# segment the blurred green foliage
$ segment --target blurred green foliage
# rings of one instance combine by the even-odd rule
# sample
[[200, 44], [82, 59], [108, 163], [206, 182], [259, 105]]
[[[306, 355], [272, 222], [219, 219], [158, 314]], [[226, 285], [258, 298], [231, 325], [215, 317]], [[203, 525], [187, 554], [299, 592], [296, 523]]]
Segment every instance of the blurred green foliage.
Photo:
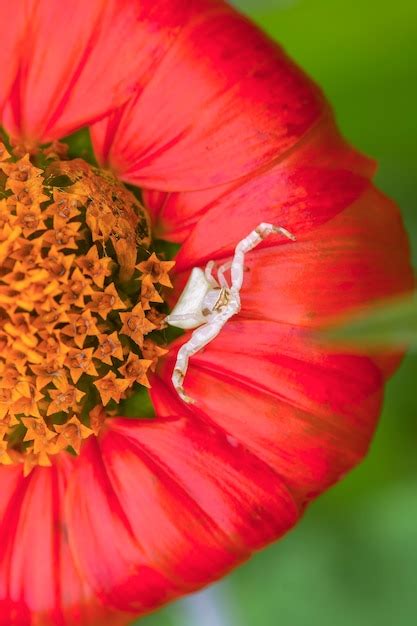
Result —
[[372, 307], [352, 316], [345, 322], [329, 329], [324, 334], [328, 339], [345, 342], [343, 344], [374, 347], [381, 349], [403, 349], [408, 348], [413, 350], [417, 349], [417, 298], [415, 294], [407, 294], [402, 296]]
[[[364, 463], [311, 507], [302, 523], [286, 538], [258, 554], [226, 579], [222, 601], [228, 604], [227, 626], [359, 626], [414, 626], [417, 619], [417, 469], [417, 356], [408, 356], [388, 387], [384, 413], [370, 453]], [[323, 88], [335, 108], [340, 127], [349, 140], [379, 162], [377, 184], [400, 204], [411, 239], [415, 266], [417, 258], [417, 3], [413, 0], [235, 0], [238, 5], [286, 48], [289, 53]], [[140, 621], [141, 626], [186, 626], [180, 602]]]

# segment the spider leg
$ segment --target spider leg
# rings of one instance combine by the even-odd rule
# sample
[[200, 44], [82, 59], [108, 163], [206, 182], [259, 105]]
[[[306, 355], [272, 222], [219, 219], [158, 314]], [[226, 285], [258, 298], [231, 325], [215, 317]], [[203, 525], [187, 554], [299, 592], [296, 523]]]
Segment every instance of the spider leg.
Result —
[[192, 334], [188, 342], [182, 345], [177, 354], [176, 362], [172, 376], [172, 382], [174, 387], [181, 398], [185, 402], [191, 404], [196, 402], [185, 393], [183, 386], [183, 382], [188, 368], [189, 358], [195, 354], [217, 336], [224, 325], [226, 320], [221, 319], [208, 323], [196, 329]]
[[168, 323], [173, 326], [175, 326], [175, 322], [180, 321], [186, 321], [192, 319], [194, 319], [194, 316], [189, 314], [178, 314], [174, 315], [170, 314], [164, 318], [164, 321]]
[[232, 264], [232, 261], [228, 261], [219, 266], [217, 273], [217, 278], [219, 283], [222, 288], [229, 288], [229, 286], [226, 278], [225, 278], [224, 274], [227, 270], [231, 268]]
[[206, 279], [211, 286], [215, 288], [216, 288], [220, 287], [218, 282], [213, 275], [213, 270], [215, 266], [215, 261], [211, 260], [207, 264], [204, 271]]
[[273, 233], [278, 233], [294, 241], [297, 238], [284, 228], [267, 223], [260, 223], [249, 235], [237, 244], [231, 266], [231, 280], [232, 284], [231, 289], [238, 292], [240, 291], [243, 282], [244, 266], [244, 258], [245, 254], [257, 246], [264, 239]]

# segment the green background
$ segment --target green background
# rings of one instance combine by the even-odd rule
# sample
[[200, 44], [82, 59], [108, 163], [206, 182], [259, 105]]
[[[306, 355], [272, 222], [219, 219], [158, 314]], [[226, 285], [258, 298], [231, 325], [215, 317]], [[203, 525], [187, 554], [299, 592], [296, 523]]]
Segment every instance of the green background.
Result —
[[[210, 591], [173, 605], [139, 621], [141, 626], [328, 626], [414, 626], [417, 622], [417, 356], [409, 355], [389, 385], [382, 420], [368, 458], [341, 483], [312, 505], [300, 525], [284, 539], [258, 554]], [[417, 1], [413, 0], [350, 0], [237, 0], [236, 4], [282, 44], [290, 54], [324, 89], [335, 108], [339, 124], [348, 139], [379, 162], [377, 184], [400, 204], [412, 242], [414, 265], [417, 260]]]

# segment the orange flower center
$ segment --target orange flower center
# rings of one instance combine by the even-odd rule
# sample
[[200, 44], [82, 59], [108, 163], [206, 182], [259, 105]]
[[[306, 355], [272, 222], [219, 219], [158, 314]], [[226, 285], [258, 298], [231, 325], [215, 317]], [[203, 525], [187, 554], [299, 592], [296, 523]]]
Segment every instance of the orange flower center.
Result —
[[149, 386], [147, 371], [155, 369], [158, 357], [166, 351], [146, 336], [163, 328], [164, 308], [162, 289], [171, 285], [168, 275], [173, 263], [162, 261], [152, 252], [149, 217], [136, 197], [111, 175], [92, 166], [81, 159], [64, 160], [45, 150], [35, 154], [36, 167], [27, 153], [21, 158], [12, 156], [4, 145], [0, 146], [0, 464], [23, 463], [25, 475], [37, 464], [51, 465], [50, 457], [66, 449], [78, 455], [83, 440], [99, 432], [107, 412], [111, 412], [140, 385]]

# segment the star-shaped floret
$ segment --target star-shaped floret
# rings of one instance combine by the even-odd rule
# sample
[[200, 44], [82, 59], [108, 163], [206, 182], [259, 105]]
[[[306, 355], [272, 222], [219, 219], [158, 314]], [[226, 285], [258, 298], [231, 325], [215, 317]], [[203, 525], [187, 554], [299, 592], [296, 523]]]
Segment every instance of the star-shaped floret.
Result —
[[49, 248], [47, 256], [39, 262], [46, 271], [50, 274], [50, 276], [62, 283], [67, 283], [69, 273], [75, 258], [75, 254], [70, 254], [66, 255], [59, 251], [56, 246], [53, 245]]
[[158, 291], [155, 287], [150, 275], [146, 275], [142, 278], [141, 287], [141, 303], [144, 310], [151, 309], [150, 302], [163, 303], [163, 299], [160, 295]]
[[37, 389], [41, 389], [51, 383], [57, 388], [61, 388], [67, 381], [67, 376], [63, 366], [64, 358], [62, 354], [60, 357], [52, 359], [49, 361], [45, 360], [41, 365], [31, 365], [31, 369], [35, 377], [35, 382]]
[[93, 430], [82, 424], [78, 418], [74, 415], [66, 424], [60, 425], [54, 425], [54, 429], [59, 435], [55, 443], [58, 449], [62, 450], [69, 446], [73, 448], [78, 455], [80, 452], [82, 441], [94, 434]]
[[143, 337], [156, 328], [153, 324], [146, 319], [141, 303], [139, 303], [129, 312], [124, 312], [119, 314], [123, 324], [119, 334], [124, 334], [128, 336], [141, 348], [143, 344]]
[[119, 340], [117, 331], [116, 331], [109, 335], [105, 334], [100, 334], [98, 338], [99, 345], [95, 352], [93, 356], [97, 359], [104, 363], [109, 365], [113, 365], [112, 357], [119, 360], [123, 360], [123, 349], [121, 344]]
[[131, 385], [130, 381], [116, 377], [115, 373], [111, 371], [106, 374], [106, 376], [94, 382], [94, 385], [98, 388], [103, 405], [106, 406], [112, 399], [116, 402], [120, 402], [126, 389]]
[[26, 237], [38, 231], [43, 231], [47, 228], [44, 221], [44, 217], [39, 207], [35, 207], [18, 204], [16, 207], [16, 214], [17, 218], [15, 222], [16, 225], [21, 227], [23, 235]]
[[105, 320], [110, 311], [126, 309], [126, 306], [119, 296], [115, 285], [112, 283], [105, 288], [104, 292], [95, 292], [91, 298], [91, 302], [87, 305], [90, 310], [97, 313]]
[[59, 305], [52, 299], [45, 307], [45, 309], [37, 308], [37, 315], [33, 322], [34, 326], [39, 329], [45, 330], [51, 333], [59, 325], [69, 323], [68, 310], [67, 306], [60, 304]]
[[10, 177], [9, 178], [6, 184], [6, 188], [15, 194], [9, 197], [9, 205], [19, 203], [27, 206], [38, 207], [44, 202], [49, 200], [49, 196], [44, 193], [43, 182], [43, 177], [38, 177], [32, 178], [26, 181], [17, 180]]
[[44, 241], [50, 245], [55, 245], [58, 250], [69, 249], [77, 250], [78, 248], [76, 241], [79, 237], [78, 232], [81, 226], [81, 222], [71, 222], [52, 230], [47, 231], [44, 236]]
[[99, 258], [98, 249], [96, 245], [93, 245], [89, 250], [87, 254], [77, 259], [77, 263], [84, 275], [90, 276], [93, 281], [99, 288], [103, 288], [105, 278], [111, 275], [111, 271], [110, 266], [112, 262], [110, 257]]
[[36, 418], [28, 417], [21, 420], [23, 424], [27, 429], [23, 442], [33, 441], [33, 450], [35, 454], [45, 451], [50, 441], [55, 438], [56, 434], [49, 429], [43, 418], [40, 417]]
[[79, 268], [75, 268], [71, 275], [70, 280], [63, 286], [62, 291], [61, 303], [78, 307], [83, 309], [85, 306], [85, 296], [91, 296], [94, 292], [89, 281], [81, 272]]
[[168, 272], [175, 266], [175, 261], [160, 261], [154, 252], [147, 260], [140, 263], [135, 267], [146, 276], [154, 283], [158, 283], [167, 287], [172, 287], [172, 284], [168, 275]]
[[40, 401], [43, 400], [44, 396], [35, 386], [34, 384], [29, 384], [29, 397], [22, 394], [20, 398], [13, 403], [12, 410], [15, 416], [16, 415], [22, 414], [26, 416], [40, 418], [41, 416], [39, 409]]
[[150, 384], [146, 375], [147, 371], [152, 364], [152, 360], [142, 359], [135, 354], [131, 352], [126, 363], [122, 366], [118, 368], [123, 377], [133, 382], [136, 382], [146, 387], [150, 388]]
[[[26, 478], [36, 466], [46, 467], [50, 467], [52, 464], [49, 457], [48, 453], [52, 452], [49, 445], [45, 450], [41, 450], [37, 455], [33, 450], [33, 448], [29, 448], [23, 455], [23, 474]], [[53, 446], [53, 443], [50, 444]]]
[[26, 182], [38, 178], [42, 178], [43, 170], [37, 168], [31, 163], [29, 154], [25, 154], [22, 158], [15, 162], [1, 163], [0, 168], [6, 175], [9, 180], [22, 182]]
[[99, 336], [99, 331], [96, 325], [95, 319], [93, 318], [90, 310], [86, 310], [79, 314], [69, 314], [69, 324], [63, 327], [61, 331], [63, 335], [73, 338], [74, 342], [78, 348], [83, 348], [85, 340], [87, 336]]
[[84, 393], [73, 386], [66, 383], [61, 388], [54, 390], [49, 390], [49, 394], [52, 400], [48, 407], [47, 413], [48, 417], [49, 415], [63, 411], [68, 413], [70, 409], [74, 409], [76, 406], [85, 395]]
[[94, 348], [86, 348], [84, 349], [71, 349], [66, 358], [65, 364], [69, 368], [71, 377], [75, 385], [84, 373], [93, 376], [99, 376], [92, 360], [93, 356]]
[[47, 361], [52, 361], [63, 358], [69, 352], [69, 348], [61, 339], [61, 330], [52, 330], [50, 331], [40, 331], [38, 334], [40, 341], [37, 347], [38, 352], [42, 354]]
[[80, 204], [77, 198], [66, 192], [63, 192], [55, 188], [53, 192], [54, 202], [50, 204], [45, 213], [48, 217], [53, 217], [53, 225], [54, 229], [59, 229], [72, 219], [80, 215], [79, 206]]

